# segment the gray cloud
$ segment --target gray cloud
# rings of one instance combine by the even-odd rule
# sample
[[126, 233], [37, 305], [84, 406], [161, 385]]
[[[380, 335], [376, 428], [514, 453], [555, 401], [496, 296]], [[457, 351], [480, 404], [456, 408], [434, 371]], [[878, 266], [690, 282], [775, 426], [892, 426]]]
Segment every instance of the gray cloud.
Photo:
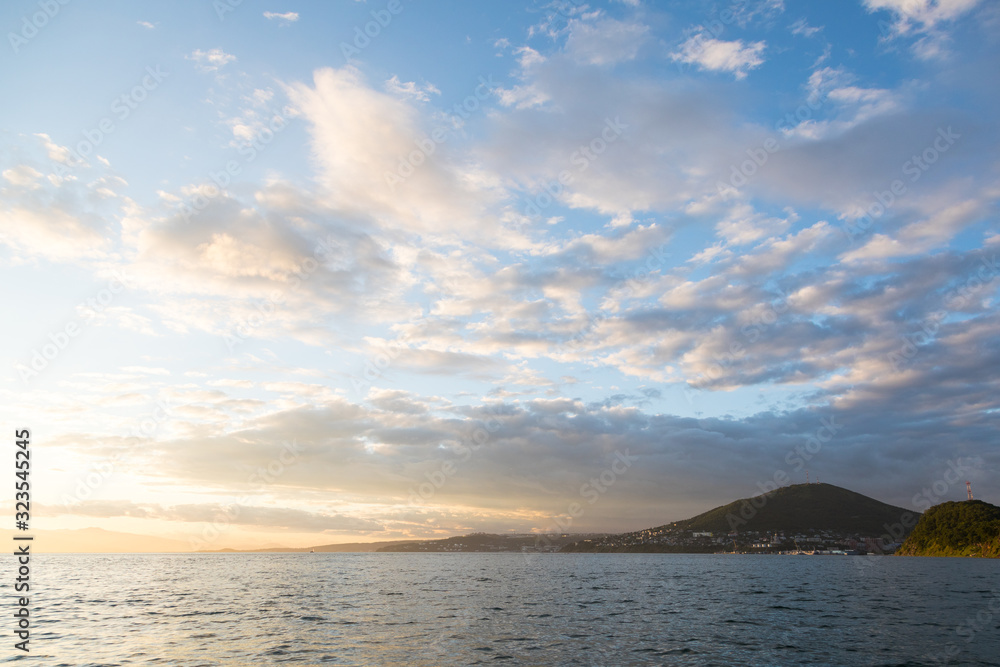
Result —
[[186, 522], [225, 523], [262, 528], [275, 528], [296, 532], [362, 532], [381, 531], [384, 527], [376, 522], [343, 515], [312, 512], [290, 508], [276, 507], [247, 506], [236, 504], [188, 504], [172, 506], [139, 503], [123, 500], [86, 500], [70, 507], [54, 506], [46, 507], [46, 513], [85, 516], [99, 518], [124, 517]]

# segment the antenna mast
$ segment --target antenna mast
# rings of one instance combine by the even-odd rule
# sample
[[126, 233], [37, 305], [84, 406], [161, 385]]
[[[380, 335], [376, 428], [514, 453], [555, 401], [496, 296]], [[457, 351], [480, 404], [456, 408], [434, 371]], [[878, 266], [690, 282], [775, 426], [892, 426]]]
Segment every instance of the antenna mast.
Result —
[[967, 500], [974, 500], [973, 494], [971, 488], [971, 483], [972, 482], [968, 481], [966, 482], [967, 488]]

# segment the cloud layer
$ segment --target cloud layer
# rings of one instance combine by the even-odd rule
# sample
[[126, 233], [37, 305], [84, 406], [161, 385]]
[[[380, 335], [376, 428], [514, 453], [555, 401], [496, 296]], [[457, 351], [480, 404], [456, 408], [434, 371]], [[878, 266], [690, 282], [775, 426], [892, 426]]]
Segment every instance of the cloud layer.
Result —
[[[846, 8], [850, 21], [869, 21], [870, 40], [824, 11], [788, 10], [779, 1], [709, 17], [629, 3], [526, 10], [518, 31], [479, 38], [475, 67], [412, 67], [387, 32], [415, 30], [402, 13], [349, 62], [309, 54], [307, 66], [265, 62], [239, 42], [205, 37], [179, 51], [167, 70], [190, 91], [159, 112], [184, 118], [155, 159], [120, 148], [129, 126], [94, 137], [39, 128], [6, 132], [0, 152], [0, 244], [29, 301], [52, 303], [51, 314], [8, 334], [6, 409], [44, 425], [53, 527], [149, 525], [174, 538], [200, 534], [220, 520], [244, 540], [387, 539], [487, 530], [543, 530], [584, 497], [579, 530], [631, 530], [685, 516], [760, 490], [781, 471], [802, 482], [807, 468], [825, 480], [904, 506], [958, 460], [973, 484], [986, 486], [996, 474], [999, 265], [997, 92], [990, 82], [1000, 52], [988, 29], [996, 14], [976, 1], [904, 2], [877, 0]], [[268, 39], [311, 38], [296, 12], [267, 12]], [[621, 456], [636, 464], [610, 473]]]

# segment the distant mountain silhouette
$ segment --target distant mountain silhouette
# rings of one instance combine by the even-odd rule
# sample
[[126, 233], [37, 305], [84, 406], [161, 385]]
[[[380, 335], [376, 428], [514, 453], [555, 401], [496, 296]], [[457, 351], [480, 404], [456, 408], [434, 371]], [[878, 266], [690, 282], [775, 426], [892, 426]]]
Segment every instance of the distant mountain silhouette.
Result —
[[413, 540], [406, 540], [402, 541], [388, 541], [357, 543], [329, 544], [306, 547], [271, 547], [252, 549], [242, 549], [238, 550], [229, 548], [216, 550], [205, 550], [204, 553], [229, 553], [233, 552], [248, 553], [306, 553], [313, 552], [317, 553], [336, 552], [373, 552], [383, 548], [413, 542]]
[[877, 536], [887, 532], [886, 524], [909, 523], [909, 529], [917, 522], [918, 512], [890, 505], [847, 489], [824, 483], [788, 485], [761, 496], [741, 499], [675, 524], [684, 530], [721, 532], [740, 531], [776, 532], [801, 532], [809, 530], [823, 530]]

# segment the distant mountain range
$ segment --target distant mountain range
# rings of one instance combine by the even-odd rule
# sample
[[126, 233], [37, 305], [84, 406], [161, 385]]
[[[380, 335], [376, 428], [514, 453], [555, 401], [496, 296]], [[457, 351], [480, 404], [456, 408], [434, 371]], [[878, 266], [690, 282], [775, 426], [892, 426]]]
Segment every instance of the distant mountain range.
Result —
[[409, 542], [378, 548], [378, 552], [485, 552], [558, 551], [563, 547], [584, 538], [599, 539], [605, 538], [607, 534], [501, 534], [475, 533], [468, 535], [443, 539]]
[[[32, 553], [173, 553], [190, 552], [190, 545], [184, 541], [147, 535], [110, 531], [99, 528], [92, 527], [80, 529], [61, 529], [32, 531]], [[14, 533], [10, 531], [3, 531], [3, 536], [10, 540]]]
[[315, 552], [481, 552], [495, 553], [504, 552], [520, 552], [525, 550], [542, 551], [557, 551], [566, 545], [584, 538], [601, 539], [608, 534], [504, 534], [475, 533], [467, 535], [428, 540], [410, 540], [336, 544], [302, 548], [271, 548], [248, 550], [222, 549], [207, 553], [292, 553]]
[[[765, 494], [737, 500], [688, 519], [638, 531], [619, 534], [477, 534], [430, 540], [406, 540], [322, 545], [303, 548], [278, 547], [247, 550], [221, 549], [213, 553], [236, 552], [274, 553], [281, 552], [519, 552], [523, 551], [707, 553], [730, 550], [771, 552], [789, 549], [854, 549], [892, 552], [905, 539], [900, 555], [982, 555], [1000, 558], [1000, 508], [981, 501], [947, 502], [929, 509], [922, 515], [831, 484], [815, 483], [784, 486]], [[51, 551], [186, 551], [182, 542], [89, 529], [82, 531], [52, 531], [49, 543], [60, 533], [59, 547]]]
[[332, 544], [298, 548], [288, 547], [276, 547], [253, 549], [238, 549], [226, 548], [217, 550], [203, 551], [205, 553], [299, 553], [314, 552], [318, 553], [341, 552], [375, 552], [387, 547], [391, 547], [396, 545], [414, 543], [412, 539], [402, 541], [391, 541]]
[[[302, 548], [276, 547], [247, 550], [221, 549], [209, 553], [350, 552], [654, 552], [697, 553], [735, 550], [761, 552], [795, 549], [870, 548], [874, 542], [889, 553], [902, 542], [897, 554], [919, 556], [969, 556], [1000, 557], [1000, 507], [981, 501], [946, 502], [930, 508], [922, 515], [827, 483], [789, 485], [761, 495], [737, 500], [688, 519], [638, 531], [619, 534], [492, 534], [482, 533], [431, 540], [403, 540], [320, 545]], [[34, 545], [38, 552], [190, 552], [189, 544], [176, 540], [89, 528], [76, 530], [36, 531]]]
[[825, 538], [826, 543], [842, 544], [853, 538], [881, 538], [883, 543], [899, 543], [917, 522], [918, 514], [830, 484], [815, 483], [786, 486], [762, 495], [735, 501], [686, 520], [620, 535], [598, 534], [476, 534], [429, 540], [410, 540], [326, 545], [304, 548], [273, 548], [252, 550], [256, 552], [510, 552], [531, 551], [600, 552], [634, 551], [652, 552], [715, 552], [734, 545], [730, 533], [739, 534], [738, 540], [748, 546], [765, 539], [761, 536], [785, 533], [792, 548], [796, 534], [806, 536], [812, 547]]

